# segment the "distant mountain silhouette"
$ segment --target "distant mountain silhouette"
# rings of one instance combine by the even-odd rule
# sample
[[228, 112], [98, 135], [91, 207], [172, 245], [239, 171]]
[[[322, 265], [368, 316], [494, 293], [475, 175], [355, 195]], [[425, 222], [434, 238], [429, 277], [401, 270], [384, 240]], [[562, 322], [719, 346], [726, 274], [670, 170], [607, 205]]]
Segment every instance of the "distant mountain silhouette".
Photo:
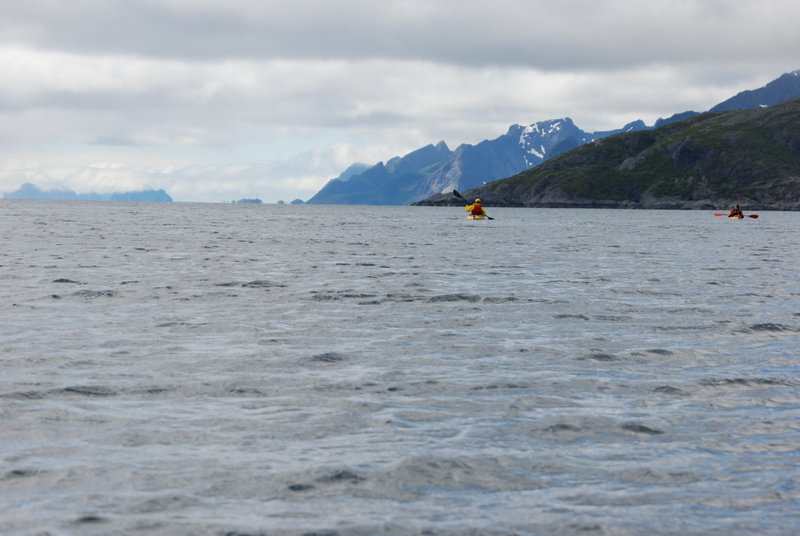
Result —
[[447, 161], [452, 153], [443, 141], [435, 145], [428, 145], [404, 156], [391, 159], [385, 164], [381, 162], [357, 174], [351, 174], [343, 178], [332, 179], [317, 194], [306, 202], [310, 204], [365, 204], [388, 205], [407, 204], [417, 198], [416, 187], [424, 178]]
[[[651, 127], [638, 119], [614, 131], [584, 132], [568, 117], [537, 122], [526, 126], [512, 125], [504, 135], [472, 145], [463, 144], [451, 152], [443, 141], [414, 151], [402, 157], [395, 157], [385, 164], [381, 162], [371, 167], [360, 164], [353, 165], [340, 176], [331, 180], [307, 202], [313, 204], [355, 204], [404, 205], [455, 189], [468, 190], [525, 171], [587, 143], [620, 133], [652, 130], [699, 115], [694, 111], [685, 111], [664, 119], [660, 119]], [[743, 109], [765, 106], [772, 106], [800, 97], [800, 70], [783, 75], [760, 89], [743, 92], [715, 106], [712, 111]]]
[[452, 152], [442, 140], [436, 145], [428, 145], [401, 157], [395, 157], [385, 164], [381, 162], [361, 172], [332, 179], [314, 196], [308, 200], [308, 204], [350, 204], [405, 205], [449, 189], [458, 188], [467, 189], [512, 175], [595, 139], [620, 132], [647, 128], [643, 122], [637, 121], [615, 131], [588, 133], [578, 128], [569, 117], [532, 124], [528, 126], [512, 125], [506, 134], [492, 140], [486, 140], [476, 145], [463, 144]]
[[173, 202], [172, 198], [163, 189], [157, 190], [150, 189], [146, 190], [120, 193], [104, 194], [91, 193], [87, 194], [78, 194], [73, 191], [68, 189], [58, 190], [43, 190], [31, 183], [24, 183], [20, 188], [13, 192], [7, 193], [2, 196], [7, 199], [38, 199], [63, 200], [119, 201], [152, 202]]
[[741, 110], [767, 106], [773, 106], [797, 98], [800, 94], [800, 70], [784, 74], [777, 79], [756, 90], [749, 90], [741, 92], [735, 96], [713, 107], [709, 111]]

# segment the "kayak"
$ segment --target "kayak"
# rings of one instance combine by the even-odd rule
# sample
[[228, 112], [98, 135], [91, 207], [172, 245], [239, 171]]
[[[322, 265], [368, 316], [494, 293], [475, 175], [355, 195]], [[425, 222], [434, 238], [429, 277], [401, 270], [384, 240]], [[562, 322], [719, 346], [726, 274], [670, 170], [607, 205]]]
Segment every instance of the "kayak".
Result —
[[472, 220], [482, 220], [486, 219], [486, 216], [482, 215], [475, 215], [469, 214], [468, 216], [467, 214], [467, 219]]
[[[729, 216], [728, 215], [728, 219], [733, 219], [737, 220], [746, 218], [747, 217], [754, 219], [758, 219], [760, 215], [754, 214], [747, 214], [749, 215]], [[722, 213], [715, 213], [714, 216], [725, 216], [728, 214]]]

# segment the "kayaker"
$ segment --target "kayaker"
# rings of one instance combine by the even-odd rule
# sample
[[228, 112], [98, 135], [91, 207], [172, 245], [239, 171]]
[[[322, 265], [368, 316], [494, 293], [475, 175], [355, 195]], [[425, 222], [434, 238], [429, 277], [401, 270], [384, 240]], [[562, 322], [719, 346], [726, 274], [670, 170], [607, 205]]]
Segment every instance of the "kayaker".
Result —
[[739, 204], [737, 204], [729, 213], [728, 217], [730, 218], [734, 217], [739, 218], [743, 218], [744, 216]]
[[482, 207], [480, 198], [476, 198], [473, 204], [466, 205], [465, 210], [474, 216], [486, 216], [485, 209]]

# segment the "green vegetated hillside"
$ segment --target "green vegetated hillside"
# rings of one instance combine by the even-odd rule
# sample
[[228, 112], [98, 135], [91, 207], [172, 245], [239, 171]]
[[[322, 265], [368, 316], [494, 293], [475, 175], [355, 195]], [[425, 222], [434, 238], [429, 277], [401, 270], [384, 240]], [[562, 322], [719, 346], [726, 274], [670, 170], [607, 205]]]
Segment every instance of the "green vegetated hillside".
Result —
[[[465, 192], [466, 197], [480, 197], [487, 206], [653, 208], [723, 208], [738, 202], [746, 209], [800, 210], [800, 99], [778, 105], [747, 110], [706, 113], [656, 129], [615, 135], [589, 143], [517, 175]], [[419, 204], [459, 204], [458, 200], [446, 195], [433, 197]]]

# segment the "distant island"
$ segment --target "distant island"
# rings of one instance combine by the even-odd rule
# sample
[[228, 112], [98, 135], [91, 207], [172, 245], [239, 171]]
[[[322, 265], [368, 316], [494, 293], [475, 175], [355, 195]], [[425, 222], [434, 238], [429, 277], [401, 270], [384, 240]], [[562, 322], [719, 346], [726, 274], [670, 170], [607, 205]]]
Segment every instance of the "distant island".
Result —
[[54, 200], [75, 200], [108, 201], [153, 202], [172, 202], [173, 200], [168, 193], [161, 189], [157, 190], [151, 189], [119, 193], [103, 194], [94, 193], [80, 194], [68, 189], [56, 190], [43, 190], [31, 183], [25, 183], [20, 188], [13, 192], [3, 194], [4, 199], [31, 199]]

